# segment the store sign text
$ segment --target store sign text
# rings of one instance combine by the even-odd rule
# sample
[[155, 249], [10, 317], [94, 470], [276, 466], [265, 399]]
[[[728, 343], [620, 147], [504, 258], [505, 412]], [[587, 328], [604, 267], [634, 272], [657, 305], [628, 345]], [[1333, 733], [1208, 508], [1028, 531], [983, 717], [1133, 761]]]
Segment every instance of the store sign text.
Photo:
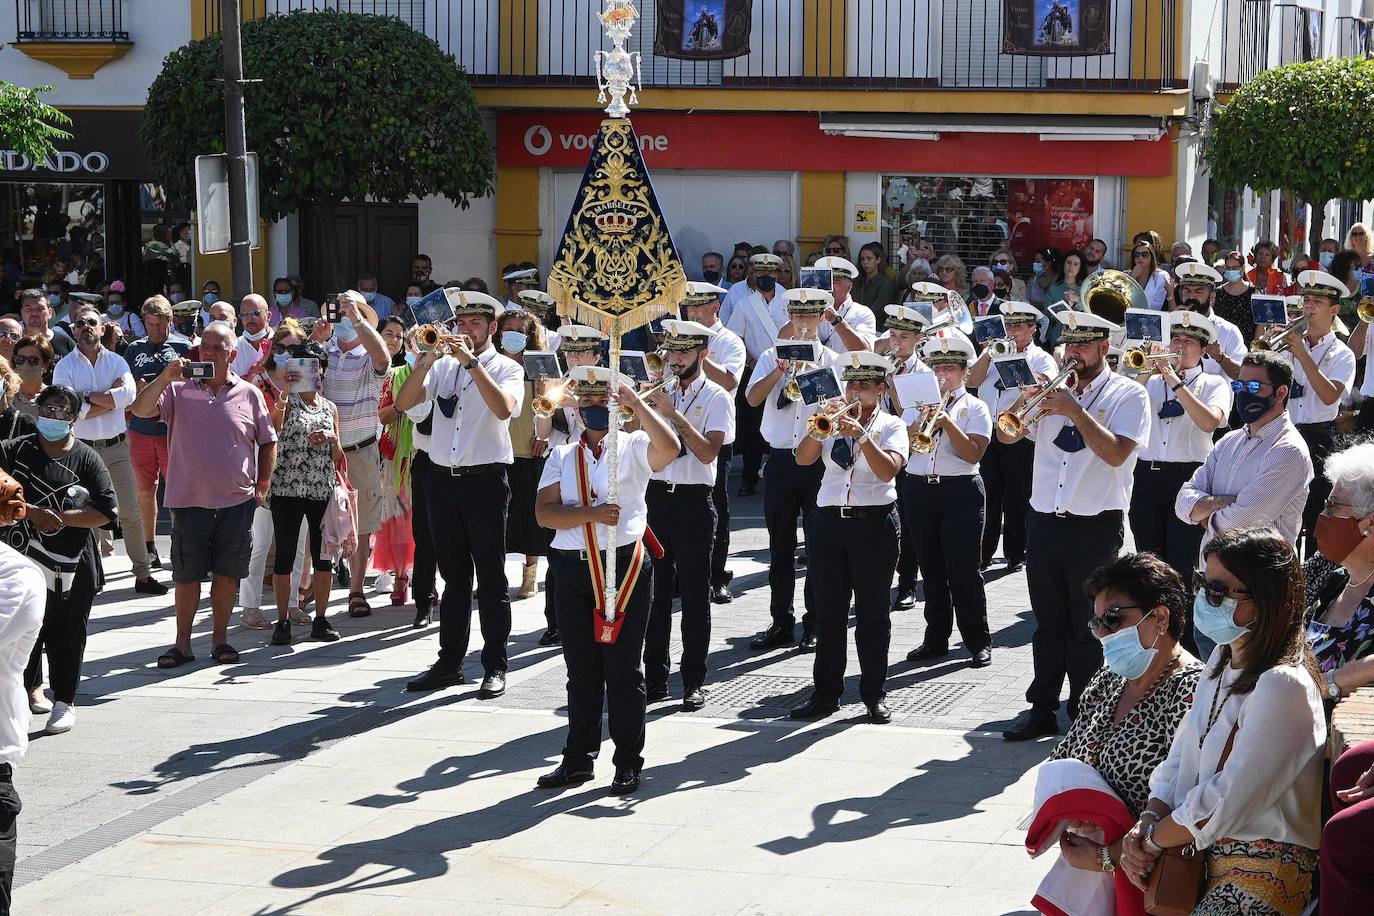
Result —
[[99, 151], [80, 153], [69, 151], [59, 151], [37, 162], [15, 150], [0, 150], [0, 171], [31, 172], [47, 171], [57, 173], [69, 173], [82, 172], [96, 174], [102, 173], [109, 168], [110, 160], [107, 154]]
[[[554, 143], [554, 134], [544, 124], [534, 124], [525, 131], [523, 139], [525, 148], [530, 155], [538, 157], [548, 153]], [[563, 151], [578, 150], [591, 150], [595, 135], [588, 133], [567, 133], [559, 132], [556, 140]], [[669, 137], [663, 134], [654, 135], [647, 134], [638, 136], [638, 141], [642, 151], [666, 152], [669, 148]]]

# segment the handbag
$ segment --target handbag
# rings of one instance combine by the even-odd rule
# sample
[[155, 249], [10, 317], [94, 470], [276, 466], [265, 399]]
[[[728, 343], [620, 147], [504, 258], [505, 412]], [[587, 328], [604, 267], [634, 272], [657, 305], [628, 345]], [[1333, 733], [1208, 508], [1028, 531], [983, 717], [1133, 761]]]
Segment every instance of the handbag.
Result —
[[352, 555], [358, 544], [357, 523], [357, 492], [347, 478], [347, 461], [344, 457], [335, 465], [336, 481], [327, 503], [322, 524], [322, 540], [321, 551], [324, 555], [321, 559], [335, 560]]
[[[1207, 849], [1198, 849], [1192, 843], [1179, 847], [1167, 848], [1155, 863], [1144, 896], [1145, 912], [1151, 916], [1188, 916], [1195, 908], [1202, 895], [1207, 872]], [[1238, 725], [1235, 725], [1215, 771], [1220, 773], [1232, 750]]]

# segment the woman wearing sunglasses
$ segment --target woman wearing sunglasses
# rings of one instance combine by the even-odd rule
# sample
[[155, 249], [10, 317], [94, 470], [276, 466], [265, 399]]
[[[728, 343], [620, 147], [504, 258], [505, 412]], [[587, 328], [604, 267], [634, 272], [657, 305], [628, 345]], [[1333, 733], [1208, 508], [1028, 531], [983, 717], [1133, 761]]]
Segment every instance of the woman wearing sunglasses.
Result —
[[[1150, 797], [1150, 774], [1166, 759], [1177, 727], [1190, 708], [1203, 665], [1179, 645], [1187, 617], [1187, 594], [1182, 577], [1169, 565], [1151, 552], [1122, 555], [1098, 568], [1083, 586], [1095, 605], [1088, 627], [1102, 645], [1105, 663], [1085, 688], [1073, 726], [1051, 755], [1050, 760], [1075, 759], [1093, 766], [1137, 819]], [[1064, 833], [1059, 842], [1062, 857], [1072, 866], [1089, 871], [1113, 871], [1121, 858], [1121, 841], [1105, 845], [1074, 833]]]
[[1132, 266], [1130, 270], [1130, 276], [1145, 292], [1148, 307], [1157, 310], [1163, 310], [1167, 300], [1171, 298], [1173, 282], [1170, 274], [1159, 266], [1156, 247], [1147, 242], [1136, 242], [1132, 249]]
[[1000, 297], [1013, 301], [1026, 302], [1027, 290], [1025, 282], [1017, 276], [1017, 261], [1009, 248], [1001, 248], [994, 252], [990, 259], [990, 266], [995, 270], [1005, 270], [1011, 277], [1008, 295]]
[[1217, 644], [1198, 687], [1192, 707], [1177, 730], [1168, 758], [1151, 776], [1148, 808], [1124, 838], [1121, 864], [1131, 882], [1143, 889], [1163, 850], [1190, 846], [1206, 851], [1206, 874], [1195, 916], [1259, 912], [1296, 916], [1306, 907], [1317, 862], [1321, 823], [1320, 797], [1327, 729], [1318, 686], [1321, 678], [1304, 635], [1303, 575], [1290, 541], [1271, 528], [1240, 528], [1220, 533], [1204, 550], [1205, 568], [1197, 574], [1193, 615], [1199, 629]]

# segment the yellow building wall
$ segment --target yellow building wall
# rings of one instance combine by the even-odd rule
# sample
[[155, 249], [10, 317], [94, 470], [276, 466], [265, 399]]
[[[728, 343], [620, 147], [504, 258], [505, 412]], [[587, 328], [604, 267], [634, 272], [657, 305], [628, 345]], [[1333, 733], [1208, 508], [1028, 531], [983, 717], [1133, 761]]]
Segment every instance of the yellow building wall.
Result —
[[[1177, 225], [1177, 155], [1169, 155], [1170, 173], [1166, 176], [1127, 177], [1125, 181], [1125, 222], [1122, 228], [1122, 244], [1126, 245], [1135, 233], [1151, 229], [1159, 232], [1167, 244], [1176, 237]], [[1177, 129], [1171, 129], [1171, 138], [1177, 143]]]
[[845, 182], [846, 176], [845, 172], [805, 171], [800, 174], [800, 232], [797, 240], [799, 256], [804, 257], [810, 252], [818, 250], [825, 236], [842, 231], [847, 224], [845, 216]]
[[496, 181], [496, 201], [497, 211], [495, 232], [498, 270], [502, 265], [527, 261], [539, 262], [539, 243], [542, 232], [540, 224], [540, 168], [532, 166], [498, 166]]
[[[202, 255], [193, 249], [192, 266], [195, 289], [189, 295], [197, 296], [203, 283], [207, 280], [219, 281], [224, 299], [237, 308], [238, 302], [232, 302], [232, 281], [231, 260], [228, 253]], [[260, 245], [252, 249], [252, 265], [253, 291], [266, 296], [270, 291], [270, 279], [268, 275], [268, 258], [265, 248], [271, 228], [266, 222], [259, 222]], [[199, 234], [198, 218], [193, 215], [195, 233]]]

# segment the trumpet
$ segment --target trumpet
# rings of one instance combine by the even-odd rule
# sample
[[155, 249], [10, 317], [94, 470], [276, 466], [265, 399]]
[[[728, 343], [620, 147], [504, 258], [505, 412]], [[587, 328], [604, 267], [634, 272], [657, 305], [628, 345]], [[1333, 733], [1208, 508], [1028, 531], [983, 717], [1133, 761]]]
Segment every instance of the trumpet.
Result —
[[677, 379], [676, 373], [672, 367], [665, 364], [662, 373], [662, 378], [658, 383], [638, 393], [641, 399], [646, 399], [671, 386]]
[[935, 436], [938, 424], [945, 415], [952, 395], [948, 393], [928, 419], [911, 437], [910, 443], [912, 451], [921, 454], [928, 454], [934, 451], [935, 445]]
[[666, 362], [666, 348], [660, 348], [645, 354], [645, 364], [651, 374], [657, 376], [663, 373]]
[[795, 403], [801, 401], [802, 397], [801, 389], [797, 380], [798, 370], [808, 371], [809, 363], [799, 363], [795, 360], [790, 360], [782, 389], [785, 397], [791, 402]]
[[1288, 348], [1291, 343], [1291, 334], [1305, 332], [1308, 324], [1307, 316], [1303, 315], [1291, 320], [1281, 329], [1267, 336], [1255, 338], [1250, 345], [1251, 352], [1258, 352], [1267, 351], [1280, 352]]
[[541, 394], [532, 398], [531, 407], [533, 413], [537, 418], [546, 419], [553, 416], [571, 392], [573, 383], [572, 379], [564, 379], [552, 385]]
[[860, 405], [860, 401], [856, 398], [843, 407], [828, 414], [815, 414], [807, 419], [807, 434], [818, 441], [824, 441], [834, 436], [837, 432], [839, 419]]
[[415, 339], [417, 347], [424, 352], [436, 348], [445, 335], [443, 329], [433, 323], [422, 325], [416, 330]]
[[1017, 352], [1016, 343], [1013, 339], [1007, 338], [989, 340], [986, 345], [986, 350], [991, 356], [996, 357], [1011, 355]]
[[1149, 363], [1157, 361], [1173, 362], [1181, 358], [1180, 354], [1170, 351], [1151, 353], [1140, 347], [1136, 347], [1126, 350], [1122, 355], [1121, 362], [1125, 367], [1138, 372], [1146, 368]]
[[1359, 320], [1364, 323], [1374, 323], [1374, 297], [1364, 297], [1358, 303], [1356, 309], [1356, 313]]
[[1061, 387], [1071, 388], [1077, 386], [1077, 360], [1070, 360], [1059, 374], [1044, 384], [1040, 392], [1028, 400], [1016, 411], [1004, 411], [997, 417], [997, 428], [1008, 437], [1020, 435], [1027, 426], [1039, 420], [1043, 414], [1036, 409], [1049, 394]]

